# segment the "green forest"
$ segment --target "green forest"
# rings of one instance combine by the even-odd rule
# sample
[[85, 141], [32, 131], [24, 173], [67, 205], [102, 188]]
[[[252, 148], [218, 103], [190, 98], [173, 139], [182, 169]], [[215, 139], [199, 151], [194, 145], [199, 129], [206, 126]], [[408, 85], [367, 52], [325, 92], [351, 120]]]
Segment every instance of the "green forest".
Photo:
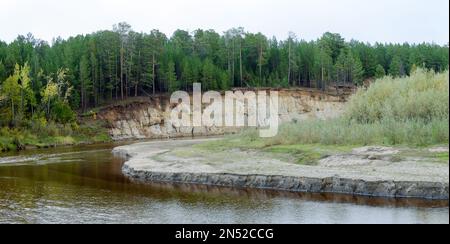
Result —
[[[76, 128], [77, 114], [85, 114], [95, 107], [136, 96], [147, 96], [179, 90], [189, 91], [193, 82], [201, 82], [204, 90], [224, 90], [234, 87], [273, 87], [278, 88], [303, 87], [325, 89], [333, 84], [362, 85], [364, 81], [387, 76], [398, 77], [407, 76], [419, 67], [440, 72], [449, 69], [449, 51], [448, 44], [444, 46], [429, 43], [417, 44], [370, 44], [352, 40], [345, 40], [340, 34], [326, 33], [315, 41], [305, 41], [291, 32], [285, 41], [267, 37], [260, 33], [250, 33], [241, 28], [235, 28], [221, 34], [211, 30], [198, 30], [191, 32], [177, 29], [170, 38], [156, 29], [146, 33], [135, 32], [128, 23], [119, 23], [112, 29], [66, 39], [58, 38], [49, 43], [35, 38], [32, 34], [17, 37], [12, 43], [0, 42], [0, 128], [47, 128], [49, 123], [58, 124], [60, 131], [69, 124]], [[11, 132], [4, 129], [0, 133], [2, 137]]]

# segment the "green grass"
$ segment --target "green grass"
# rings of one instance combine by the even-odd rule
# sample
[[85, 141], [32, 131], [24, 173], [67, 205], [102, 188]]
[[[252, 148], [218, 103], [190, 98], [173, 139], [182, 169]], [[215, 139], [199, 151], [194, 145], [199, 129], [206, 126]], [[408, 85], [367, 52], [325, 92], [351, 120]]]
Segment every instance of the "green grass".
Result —
[[7, 151], [22, 150], [31, 147], [43, 148], [72, 145], [96, 143], [106, 142], [110, 142], [111, 139], [106, 128], [100, 122], [87, 122], [81, 126], [75, 124], [71, 125], [60, 125], [52, 123], [48, 124], [45, 126], [37, 126], [27, 129], [20, 129], [0, 128], [0, 151]]
[[449, 160], [449, 153], [447, 152], [445, 153], [437, 153], [433, 155], [433, 157], [443, 162], [447, 162], [448, 164]]
[[258, 150], [262, 152], [267, 153], [276, 158], [282, 158], [288, 161], [292, 161], [295, 163], [303, 165], [316, 165], [319, 160], [328, 156], [338, 153], [347, 153], [351, 152], [354, 146], [309, 144], [272, 145], [267, 143], [267, 141], [259, 139], [248, 139], [252, 137], [243, 137], [240, 135], [233, 135], [220, 140], [194, 145], [194, 150], [190, 150], [191, 153], [188, 154], [184, 151], [179, 155], [188, 156], [199, 155], [195, 150], [199, 150], [204, 153], [212, 152], [217, 153], [222, 153], [233, 149], [246, 150]]
[[278, 156], [282, 157], [283, 154], [287, 154], [293, 156], [296, 163], [303, 165], [316, 165], [319, 160], [331, 154], [327, 151], [321, 150], [321, 147], [313, 147], [309, 145], [280, 145], [271, 147], [265, 149], [266, 152], [270, 152], [276, 154], [282, 154]]

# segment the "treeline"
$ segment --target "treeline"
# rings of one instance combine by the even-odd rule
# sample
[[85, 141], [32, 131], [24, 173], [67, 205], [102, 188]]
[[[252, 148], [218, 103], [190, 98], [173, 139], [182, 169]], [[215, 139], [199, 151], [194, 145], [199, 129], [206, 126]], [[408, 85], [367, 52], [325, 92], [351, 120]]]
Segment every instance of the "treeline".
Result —
[[52, 44], [36, 39], [32, 35], [20, 36], [10, 44], [0, 42], [0, 58], [1, 106], [13, 120], [16, 114], [34, 114], [36, 110], [45, 113], [48, 119], [52, 116], [52, 111], [57, 110], [68, 118], [72, 116], [66, 110], [66, 105], [73, 109], [85, 111], [90, 107], [97, 106], [107, 101], [125, 99], [132, 96], [149, 95], [182, 89], [189, 90], [193, 82], [201, 82], [204, 89], [227, 89], [231, 87], [284, 87], [297, 86], [324, 89], [329, 85], [337, 83], [350, 84], [361, 84], [367, 79], [382, 77], [387, 74], [396, 77], [407, 75], [417, 67], [442, 71], [448, 69], [449, 55], [448, 45], [444, 46], [433, 44], [369, 44], [356, 41], [346, 41], [339, 34], [325, 33], [320, 39], [313, 41], [305, 41], [291, 34], [287, 40], [280, 41], [275, 38], [269, 38], [260, 33], [249, 33], [240, 28], [229, 30], [222, 35], [212, 30], [198, 30], [191, 33], [178, 29], [170, 38], [156, 29], [148, 33], [139, 33], [132, 30], [131, 26], [125, 23], [120, 23], [110, 30], [72, 37], [66, 40], [56, 39]]

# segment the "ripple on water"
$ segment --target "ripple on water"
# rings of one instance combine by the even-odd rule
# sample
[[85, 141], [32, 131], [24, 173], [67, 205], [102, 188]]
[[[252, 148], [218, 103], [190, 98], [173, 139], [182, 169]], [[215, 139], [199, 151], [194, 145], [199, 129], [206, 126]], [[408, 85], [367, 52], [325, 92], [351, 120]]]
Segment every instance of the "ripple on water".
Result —
[[0, 157], [0, 166], [17, 166], [37, 164], [42, 164], [63, 163], [80, 162], [85, 161], [79, 157], [88, 154], [93, 154], [101, 152], [110, 151], [105, 149], [103, 150], [94, 150], [79, 152], [71, 152], [48, 154], [22, 155], [16, 156]]

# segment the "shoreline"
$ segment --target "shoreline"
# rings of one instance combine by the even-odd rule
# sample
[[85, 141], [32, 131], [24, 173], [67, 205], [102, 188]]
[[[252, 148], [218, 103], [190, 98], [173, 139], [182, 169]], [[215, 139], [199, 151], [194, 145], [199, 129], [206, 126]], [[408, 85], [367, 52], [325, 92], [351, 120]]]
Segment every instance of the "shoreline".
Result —
[[275, 170], [274, 174], [266, 173], [251, 169], [244, 171], [237, 172], [222, 170], [214, 170], [206, 165], [195, 163], [190, 165], [188, 160], [181, 167], [179, 163], [180, 159], [171, 165], [162, 161], [155, 160], [155, 157], [169, 153], [173, 148], [188, 147], [208, 140], [207, 138], [202, 140], [184, 140], [176, 142], [170, 141], [155, 143], [141, 143], [115, 148], [112, 152], [127, 158], [127, 162], [123, 165], [122, 172], [130, 178], [143, 182], [152, 182], [175, 183], [242, 188], [250, 188], [294, 192], [317, 193], [330, 193], [360, 196], [391, 198], [412, 198], [434, 200], [449, 200], [448, 181], [439, 181], [382, 179], [378, 180], [360, 175], [349, 177], [332, 174], [332, 171], [316, 174], [311, 172], [315, 167], [290, 165], [277, 165], [289, 167], [298, 168], [306, 172], [299, 174], [293, 173], [279, 174]]
[[224, 187], [247, 188], [266, 190], [272, 190], [293, 192], [314, 193], [327, 193], [371, 197], [396, 198], [405, 198], [435, 200], [448, 200], [448, 185], [440, 183], [430, 182], [368, 182], [357, 179], [329, 178], [306, 178], [271, 175], [248, 175], [226, 174], [178, 173], [160, 173], [144, 171], [136, 171], [125, 164], [123, 168], [123, 173], [137, 181], [147, 182], [176, 183]]

